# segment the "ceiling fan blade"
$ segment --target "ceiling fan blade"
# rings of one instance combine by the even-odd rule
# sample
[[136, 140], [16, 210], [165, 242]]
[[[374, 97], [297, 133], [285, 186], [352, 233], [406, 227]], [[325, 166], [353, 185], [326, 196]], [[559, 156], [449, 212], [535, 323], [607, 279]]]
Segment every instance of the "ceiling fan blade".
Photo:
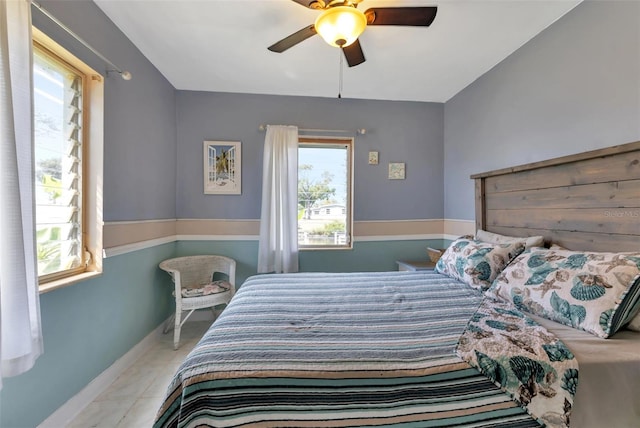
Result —
[[404, 7], [372, 8], [368, 9], [365, 13], [368, 25], [386, 25], [409, 26], [429, 26], [435, 18], [437, 11], [437, 7], [434, 6], [430, 7]]
[[314, 25], [310, 25], [292, 34], [277, 42], [268, 48], [271, 52], [281, 53], [299, 43], [317, 34]]
[[366, 61], [363, 51], [358, 39], [355, 42], [350, 45], [343, 48], [342, 49], [348, 65], [350, 67], [354, 67]]
[[307, 8], [314, 9], [322, 9], [325, 7], [325, 3], [327, 3], [323, 0], [291, 0]]

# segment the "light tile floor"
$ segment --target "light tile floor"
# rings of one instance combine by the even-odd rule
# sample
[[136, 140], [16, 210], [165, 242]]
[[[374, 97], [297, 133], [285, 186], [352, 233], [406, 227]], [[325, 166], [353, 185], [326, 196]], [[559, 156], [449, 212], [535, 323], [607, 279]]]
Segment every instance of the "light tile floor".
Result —
[[211, 321], [186, 322], [181, 333], [179, 350], [173, 351], [173, 330], [162, 336], [158, 342], [115, 380], [113, 384], [84, 409], [66, 428], [146, 428], [151, 427], [166, 390], [173, 375], [178, 366], [203, 335], [210, 325]]

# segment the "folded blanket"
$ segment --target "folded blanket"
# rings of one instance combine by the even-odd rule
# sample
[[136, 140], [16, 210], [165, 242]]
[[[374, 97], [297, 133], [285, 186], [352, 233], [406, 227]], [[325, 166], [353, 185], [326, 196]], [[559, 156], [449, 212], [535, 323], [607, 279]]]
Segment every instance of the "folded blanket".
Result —
[[475, 314], [470, 320], [458, 343], [456, 351], [457, 355], [484, 374], [495, 384], [505, 391], [531, 415], [547, 427], [568, 427], [573, 400], [577, 388], [578, 376], [578, 362], [563, 342], [509, 303], [496, 301], [487, 298], [482, 303]]

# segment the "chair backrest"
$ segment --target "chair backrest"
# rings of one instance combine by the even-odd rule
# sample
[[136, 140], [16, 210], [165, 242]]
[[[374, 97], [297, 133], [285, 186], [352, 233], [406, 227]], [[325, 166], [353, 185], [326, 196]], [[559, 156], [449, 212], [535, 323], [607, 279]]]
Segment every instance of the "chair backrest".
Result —
[[235, 292], [235, 274], [236, 264], [235, 260], [224, 256], [214, 255], [199, 255], [197, 256], [188, 256], [175, 258], [166, 260], [160, 263], [159, 267], [169, 273], [180, 288], [187, 288], [205, 284], [211, 281], [215, 272], [219, 272], [227, 275], [229, 283], [232, 285], [232, 292]]

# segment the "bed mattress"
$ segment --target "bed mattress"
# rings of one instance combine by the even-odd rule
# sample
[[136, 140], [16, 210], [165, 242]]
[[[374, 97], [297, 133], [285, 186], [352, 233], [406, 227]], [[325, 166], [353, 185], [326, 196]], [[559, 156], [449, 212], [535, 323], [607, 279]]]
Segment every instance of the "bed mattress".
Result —
[[574, 427], [589, 428], [611, 427], [616, 428], [640, 428], [640, 333], [628, 330], [621, 330], [609, 339], [603, 339], [588, 333], [537, 316], [531, 315], [534, 320], [561, 339], [571, 350], [578, 360], [580, 368], [580, 380], [575, 397], [571, 420]]

